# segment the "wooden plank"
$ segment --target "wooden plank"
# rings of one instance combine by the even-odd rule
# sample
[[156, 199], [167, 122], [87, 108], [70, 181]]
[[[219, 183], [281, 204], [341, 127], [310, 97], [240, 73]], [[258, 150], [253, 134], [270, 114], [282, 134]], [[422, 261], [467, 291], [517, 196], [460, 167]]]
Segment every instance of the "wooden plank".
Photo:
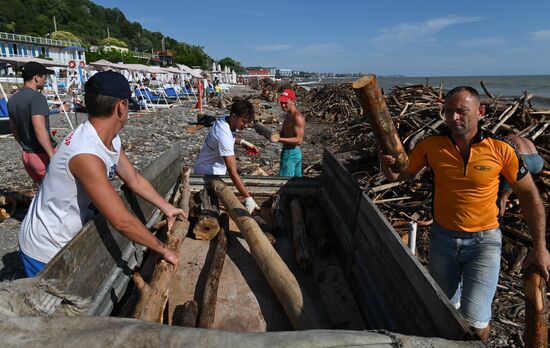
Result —
[[[141, 253], [142, 247], [136, 249], [135, 245], [111, 227], [102, 216], [98, 217], [86, 224], [76, 237], [63, 248], [48, 264], [39, 277], [43, 279], [55, 279], [60, 280], [66, 293], [83, 297], [92, 297], [93, 304], [88, 314], [107, 314], [117, 298], [124, 290], [129, 278], [130, 270], [136, 265]], [[143, 176], [151, 182], [161, 195], [167, 195], [181, 172], [183, 161], [178, 147], [174, 147], [162, 155], [142, 172]], [[121, 193], [123, 200], [141, 220], [145, 221], [152, 217], [156, 210], [152, 205], [129, 193]]]
[[[249, 252], [246, 242], [232, 231], [228, 235], [228, 249], [220, 279], [214, 321], [211, 328], [216, 329], [243, 332], [258, 332], [288, 330], [293, 329], [282, 307]], [[201, 241], [187, 238], [182, 245], [180, 263], [169, 293], [170, 309], [174, 311], [186, 302], [194, 299], [199, 301], [205, 284], [211, 260], [209, 253], [213, 253], [215, 243], [211, 241]]]

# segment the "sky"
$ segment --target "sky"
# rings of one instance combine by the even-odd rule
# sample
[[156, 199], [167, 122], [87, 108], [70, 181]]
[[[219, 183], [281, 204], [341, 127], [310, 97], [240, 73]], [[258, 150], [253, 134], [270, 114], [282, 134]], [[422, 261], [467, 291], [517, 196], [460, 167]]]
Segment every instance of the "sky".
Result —
[[550, 75], [550, 0], [499, 1], [487, 0], [436, 1], [428, 0], [386, 0], [312, 1], [306, 0], [248, 1], [171, 1], [153, 2], [149, 0], [92, 0], [97, 4], [110, 8], [119, 8], [129, 21], [137, 21], [146, 29], [160, 32], [177, 40], [204, 47], [205, 52], [216, 60], [229, 56], [245, 66], [264, 66], [306, 71], [346, 73], [374, 73], [380, 75], [437, 76], [545, 75]]

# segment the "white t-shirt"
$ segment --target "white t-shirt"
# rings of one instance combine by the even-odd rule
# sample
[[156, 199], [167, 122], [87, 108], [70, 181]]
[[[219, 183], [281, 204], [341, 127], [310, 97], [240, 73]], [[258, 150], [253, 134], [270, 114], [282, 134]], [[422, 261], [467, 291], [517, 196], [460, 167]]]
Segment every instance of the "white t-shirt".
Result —
[[195, 163], [195, 174], [203, 174], [226, 175], [227, 169], [223, 157], [234, 155], [234, 149], [236, 133], [231, 131], [230, 127], [227, 121], [230, 115], [225, 115], [218, 118], [211, 127], [199, 153], [198, 157]]
[[109, 150], [102, 142], [93, 126], [87, 121], [74, 130], [58, 147], [56, 154], [52, 157], [44, 179], [22, 223], [19, 235], [19, 243], [21, 251], [25, 254], [41, 262], [46, 263], [80, 231], [84, 224], [93, 218], [98, 212], [83, 188], [70, 171], [69, 162], [72, 157], [81, 154], [92, 154], [97, 156], [105, 163], [106, 175], [110, 181], [114, 178], [119, 157], [121, 142], [118, 134], [112, 141], [113, 151]]

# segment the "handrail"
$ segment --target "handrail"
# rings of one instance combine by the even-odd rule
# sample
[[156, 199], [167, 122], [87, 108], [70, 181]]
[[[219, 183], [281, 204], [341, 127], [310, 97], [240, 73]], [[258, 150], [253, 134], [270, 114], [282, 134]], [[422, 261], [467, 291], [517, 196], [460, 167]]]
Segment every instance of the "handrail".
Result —
[[11, 40], [28, 43], [35, 43], [54, 46], [61, 46], [65, 47], [70, 46], [80, 46], [80, 44], [76, 42], [67, 41], [61, 40], [57, 40], [46, 38], [24, 35], [9, 33], [4, 32], [0, 32], [0, 39]]

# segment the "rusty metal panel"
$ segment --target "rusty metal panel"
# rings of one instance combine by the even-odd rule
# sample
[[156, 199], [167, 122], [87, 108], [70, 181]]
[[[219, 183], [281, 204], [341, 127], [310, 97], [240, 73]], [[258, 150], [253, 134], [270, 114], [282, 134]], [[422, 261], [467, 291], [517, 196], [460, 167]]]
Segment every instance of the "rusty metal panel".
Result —
[[[352, 265], [351, 280], [354, 291], [364, 294], [358, 300], [368, 322], [370, 328], [386, 329], [404, 334], [424, 336], [434, 336], [456, 340], [470, 339], [472, 335], [467, 323], [454, 308], [426, 270], [410, 252], [383, 215], [367, 196], [363, 194], [356, 222], [353, 243], [354, 248]], [[376, 312], [371, 312], [376, 307]]]

